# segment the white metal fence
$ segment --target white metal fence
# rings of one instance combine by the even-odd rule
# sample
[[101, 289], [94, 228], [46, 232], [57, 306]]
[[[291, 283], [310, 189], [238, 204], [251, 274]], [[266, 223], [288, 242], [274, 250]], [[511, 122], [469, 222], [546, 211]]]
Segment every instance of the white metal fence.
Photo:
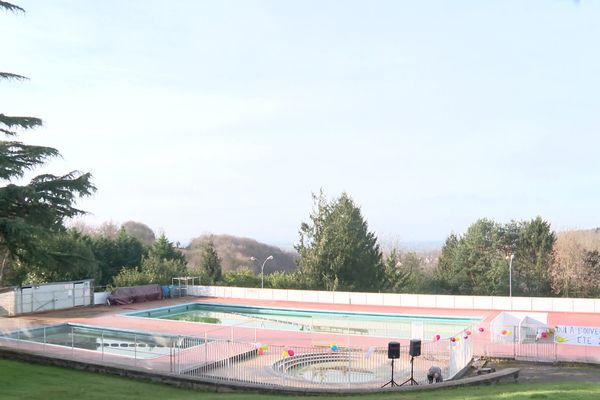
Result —
[[595, 364], [600, 364], [600, 346], [591, 345], [587, 346], [560, 343], [556, 342], [551, 329], [544, 330], [545, 334], [541, 334], [537, 327], [533, 329], [525, 328], [521, 325], [496, 327], [494, 331], [484, 324], [479, 325], [486, 330], [487, 334], [479, 335], [473, 335], [473, 351], [475, 356], [513, 359], [522, 361], [541, 362], [577, 362]]
[[[346, 335], [329, 336], [327, 344], [300, 345], [282, 344], [280, 340], [271, 342], [261, 339], [261, 333], [237, 330], [233, 327], [223, 328], [197, 336], [155, 334], [70, 324], [46, 326], [31, 325], [26, 321], [21, 320], [11, 326], [5, 326], [0, 337], [0, 347], [36, 353], [48, 356], [159, 373], [180, 375], [194, 379], [207, 379], [227, 382], [234, 385], [255, 384], [267, 387], [310, 388], [330, 390], [335, 388], [370, 389], [381, 387], [391, 378], [391, 362], [388, 358], [387, 347]], [[442, 369], [445, 378], [452, 377], [468, 365], [472, 356], [471, 342], [453, 343], [445, 341], [423, 342], [420, 356], [414, 358], [414, 379], [420, 383], [426, 382], [426, 372], [433, 365]], [[407, 344], [401, 347], [401, 357], [395, 361], [395, 381], [400, 383], [409, 378], [411, 367]], [[385, 342], [379, 338], [377, 343]]]

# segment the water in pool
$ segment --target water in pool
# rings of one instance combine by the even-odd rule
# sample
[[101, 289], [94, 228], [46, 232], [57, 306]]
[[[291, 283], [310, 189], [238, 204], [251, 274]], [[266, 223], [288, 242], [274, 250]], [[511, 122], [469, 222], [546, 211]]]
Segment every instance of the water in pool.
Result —
[[420, 315], [406, 315], [379, 313], [337, 312], [318, 310], [309, 310], [242, 306], [199, 303], [191, 303], [175, 306], [141, 311], [126, 314], [133, 316], [222, 325], [232, 325], [257, 328], [313, 332], [341, 333], [348, 334], [404, 338], [409, 338], [416, 327], [423, 330], [423, 337], [429, 337], [438, 334], [443, 335], [451, 335], [478, 322], [482, 318], [474, 317], [455, 317]]
[[140, 332], [134, 332], [74, 324], [62, 324], [46, 327], [14, 332], [4, 336], [10, 339], [16, 339], [39, 343], [100, 352], [119, 356], [141, 358], [154, 358], [170, 354], [175, 349], [182, 349], [182, 343], [177, 343], [177, 337], [169, 335], [156, 335]]

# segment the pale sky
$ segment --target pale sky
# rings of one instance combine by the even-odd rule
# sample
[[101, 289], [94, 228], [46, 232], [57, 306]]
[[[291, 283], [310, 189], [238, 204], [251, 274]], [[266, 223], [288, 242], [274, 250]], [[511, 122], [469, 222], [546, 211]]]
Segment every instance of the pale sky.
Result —
[[27, 75], [31, 82], [0, 82], [0, 113], [42, 117], [46, 127], [21, 135], [21, 140], [58, 147], [64, 158], [37, 172], [62, 173], [74, 169], [92, 173], [99, 192], [78, 204], [90, 212], [86, 222], [139, 220], [183, 243], [205, 232], [239, 235], [278, 245], [291, 245], [312, 207], [311, 193], [323, 188], [330, 197], [347, 191], [361, 208], [370, 226], [383, 240], [419, 241], [442, 240], [452, 231], [460, 233], [482, 216], [503, 222], [542, 215], [555, 229], [600, 227], [600, 2], [559, 0], [519, 1], [307, 1], [94, 0], [16, 1], [28, 14], [0, 13], [0, 70]]

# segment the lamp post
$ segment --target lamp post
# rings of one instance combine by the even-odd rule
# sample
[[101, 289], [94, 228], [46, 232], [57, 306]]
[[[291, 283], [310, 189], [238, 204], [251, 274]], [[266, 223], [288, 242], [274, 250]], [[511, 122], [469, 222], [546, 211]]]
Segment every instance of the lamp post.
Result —
[[[273, 260], [273, 256], [271, 255], [270, 254], [264, 261], [261, 266], [261, 289], [264, 288], [264, 267], [267, 261], [269, 260]], [[250, 260], [254, 261], [258, 260], [254, 257], [251, 257]]]
[[512, 297], [512, 263], [514, 256], [514, 254], [510, 254], [510, 255], [506, 257], [509, 261], [509, 297]]

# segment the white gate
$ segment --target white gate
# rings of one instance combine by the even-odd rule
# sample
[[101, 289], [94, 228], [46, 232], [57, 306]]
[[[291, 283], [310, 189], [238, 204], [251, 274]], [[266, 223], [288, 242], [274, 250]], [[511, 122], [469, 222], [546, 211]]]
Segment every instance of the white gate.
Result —
[[34, 290], [32, 286], [28, 287], [22, 287], [21, 289], [20, 302], [19, 313], [30, 313], [34, 311], [33, 307], [34, 305]]
[[86, 286], [88, 286], [90, 282], [76, 282], [75, 284], [74, 282], [73, 293], [73, 305], [74, 307], [86, 305], [86, 300], [85, 295], [87, 291], [88, 294], [88, 298], [89, 296], [89, 289], [86, 290]]
[[514, 355], [516, 360], [542, 362], [556, 362], [557, 360], [556, 343], [550, 342], [534, 342], [532, 343], [514, 343]]

